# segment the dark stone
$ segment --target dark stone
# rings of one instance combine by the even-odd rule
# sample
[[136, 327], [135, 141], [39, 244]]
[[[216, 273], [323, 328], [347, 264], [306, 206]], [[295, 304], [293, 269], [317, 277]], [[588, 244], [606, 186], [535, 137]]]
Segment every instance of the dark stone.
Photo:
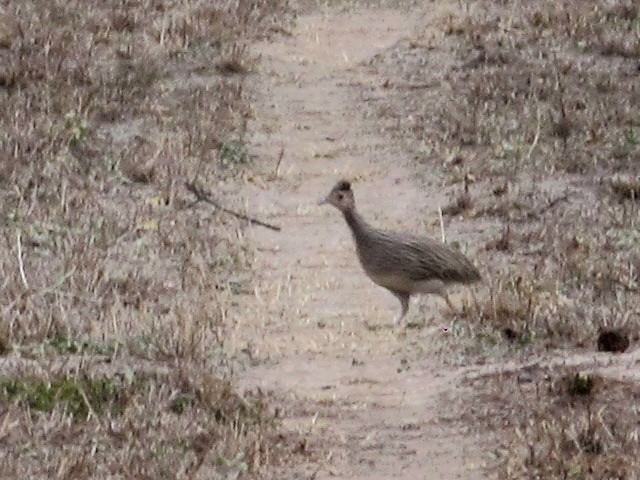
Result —
[[620, 329], [604, 329], [600, 331], [597, 342], [598, 351], [611, 352], [624, 352], [629, 347], [630, 343], [628, 334]]

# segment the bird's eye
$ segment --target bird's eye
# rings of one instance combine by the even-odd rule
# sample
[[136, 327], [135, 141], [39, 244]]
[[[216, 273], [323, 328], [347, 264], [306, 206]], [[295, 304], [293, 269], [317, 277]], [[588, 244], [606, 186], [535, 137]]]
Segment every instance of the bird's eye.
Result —
[[339, 193], [337, 197], [338, 197], [338, 200], [342, 200], [344, 196], [342, 193]]

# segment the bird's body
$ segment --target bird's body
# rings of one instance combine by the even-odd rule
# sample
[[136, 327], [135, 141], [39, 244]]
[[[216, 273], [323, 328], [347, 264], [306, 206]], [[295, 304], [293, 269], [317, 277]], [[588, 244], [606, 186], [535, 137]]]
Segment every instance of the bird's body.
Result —
[[451, 305], [445, 291], [448, 285], [454, 283], [469, 284], [480, 280], [480, 274], [470, 261], [459, 251], [443, 243], [428, 238], [376, 229], [368, 224], [356, 210], [352, 191], [348, 182], [342, 180], [332, 190], [324, 202], [336, 206], [343, 214], [353, 236], [359, 260], [367, 275], [377, 284], [388, 289], [400, 300], [402, 306], [401, 321], [407, 313], [411, 295], [420, 293], [435, 294], [443, 297]]

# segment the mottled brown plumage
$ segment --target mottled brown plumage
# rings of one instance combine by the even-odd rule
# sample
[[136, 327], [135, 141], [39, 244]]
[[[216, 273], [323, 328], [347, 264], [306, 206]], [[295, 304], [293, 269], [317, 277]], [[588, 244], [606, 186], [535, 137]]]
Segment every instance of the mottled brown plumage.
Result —
[[398, 321], [402, 320], [408, 311], [410, 295], [421, 293], [429, 293], [441, 296], [452, 306], [446, 294], [446, 286], [453, 283], [470, 284], [480, 280], [480, 274], [471, 262], [460, 252], [444, 243], [427, 238], [376, 229], [369, 225], [356, 211], [353, 193], [349, 181], [339, 181], [322, 203], [332, 204], [342, 212], [353, 234], [360, 263], [368, 276], [376, 283], [392, 292], [401, 301], [402, 311]]

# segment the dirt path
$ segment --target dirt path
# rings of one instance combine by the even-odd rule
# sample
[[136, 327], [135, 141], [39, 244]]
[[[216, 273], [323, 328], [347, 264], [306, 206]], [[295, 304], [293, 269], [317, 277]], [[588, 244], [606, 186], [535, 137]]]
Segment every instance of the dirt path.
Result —
[[[283, 225], [280, 233], [252, 227], [247, 234], [257, 250], [255, 296], [246, 296], [231, 315], [235, 327], [231, 344], [250, 355], [252, 366], [239, 375], [241, 388], [273, 391], [282, 398], [291, 399], [283, 416], [286, 428], [304, 433], [310, 451], [326, 449], [331, 453], [305, 474], [289, 472], [280, 478], [421, 479], [484, 478], [474, 440], [450, 425], [438, 398], [456, 387], [459, 372], [438, 370], [437, 363], [425, 349], [407, 356], [407, 346], [440, 332], [436, 324], [440, 304], [434, 299], [421, 300], [434, 309], [428, 329], [405, 332], [388, 328], [399, 307], [395, 298], [370, 282], [359, 269], [346, 225], [336, 210], [315, 204], [340, 177], [357, 180], [354, 188], [362, 212], [379, 226], [424, 229], [418, 214], [428, 200], [412, 181], [412, 167], [375, 120], [365, 120], [361, 103], [385, 82], [366, 62], [409, 34], [420, 20], [416, 13], [379, 9], [364, 9], [346, 12], [335, 9], [301, 16], [291, 36], [258, 46], [263, 59], [255, 85], [256, 111], [251, 149], [258, 155], [258, 173], [244, 192], [248, 211]], [[285, 151], [276, 179], [272, 179], [281, 149]]]

